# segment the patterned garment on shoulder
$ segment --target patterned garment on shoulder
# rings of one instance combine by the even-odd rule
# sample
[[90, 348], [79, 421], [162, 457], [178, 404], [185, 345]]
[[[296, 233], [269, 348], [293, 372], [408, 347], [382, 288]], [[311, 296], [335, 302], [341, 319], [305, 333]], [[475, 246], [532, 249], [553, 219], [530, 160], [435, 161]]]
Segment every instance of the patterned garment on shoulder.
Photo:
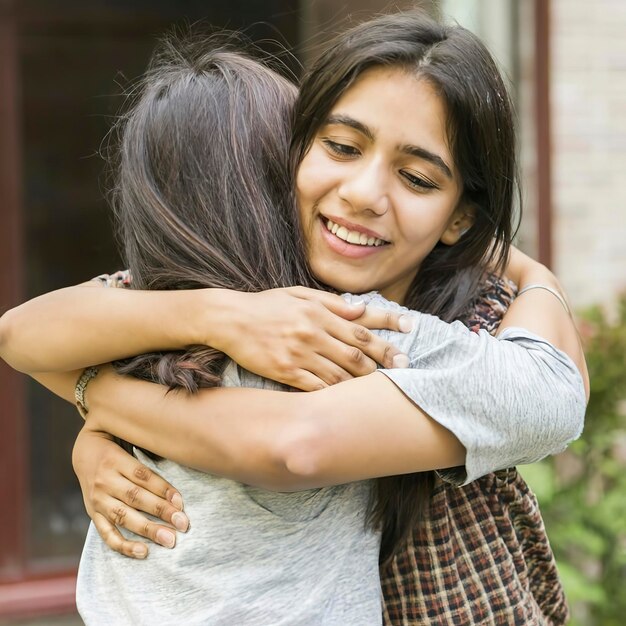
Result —
[[98, 282], [104, 287], [123, 288], [130, 288], [132, 281], [130, 270], [121, 270], [111, 274], [102, 274], [90, 280]]
[[[456, 486], [437, 477], [427, 519], [415, 529], [408, 542], [388, 567], [380, 569], [384, 599], [384, 622], [386, 626], [511, 626], [555, 626], [567, 623], [568, 609], [554, 559], [535, 497], [515, 468], [487, 475], [465, 486]], [[514, 284], [491, 276], [486, 283], [486, 288], [467, 322], [471, 330], [485, 329], [494, 334], [516, 291]]]

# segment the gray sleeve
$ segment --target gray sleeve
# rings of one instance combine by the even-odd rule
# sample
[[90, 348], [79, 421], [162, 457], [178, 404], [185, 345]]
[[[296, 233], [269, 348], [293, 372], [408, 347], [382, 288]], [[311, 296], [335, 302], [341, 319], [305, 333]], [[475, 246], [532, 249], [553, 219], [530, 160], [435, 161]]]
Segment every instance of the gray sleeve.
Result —
[[[466, 467], [440, 472], [443, 478], [459, 484], [467, 483], [490, 472], [520, 464], [530, 463], [563, 450], [568, 443], [580, 436], [583, 427], [586, 401], [582, 377], [572, 360], [545, 340], [521, 328], [508, 328], [496, 338], [484, 331], [472, 332], [459, 322], [448, 324], [433, 316], [407, 311], [414, 319], [413, 332], [403, 335], [382, 330], [381, 334], [400, 348], [410, 359], [410, 369], [381, 370], [400, 390], [433, 419], [451, 431], [466, 448]], [[378, 307], [385, 299], [372, 298], [371, 304]]]
[[535, 461], [563, 450], [568, 443], [580, 436], [583, 427], [586, 402], [582, 377], [571, 359], [548, 342], [522, 329], [509, 327], [497, 339], [484, 331], [473, 333], [458, 322], [442, 329], [440, 319], [423, 315], [419, 319], [419, 337], [410, 353], [412, 370], [382, 370], [411, 400], [436, 421], [450, 430], [466, 448], [465, 474], [443, 472], [442, 476], [454, 482], [466, 483], [495, 470]]

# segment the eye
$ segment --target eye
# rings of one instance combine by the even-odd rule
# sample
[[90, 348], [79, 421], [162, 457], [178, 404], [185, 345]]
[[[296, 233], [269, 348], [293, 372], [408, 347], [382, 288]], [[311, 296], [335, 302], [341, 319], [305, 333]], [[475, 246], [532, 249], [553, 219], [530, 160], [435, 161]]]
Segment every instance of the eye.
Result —
[[336, 156], [343, 158], [350, 158], [358, 156], [360, 153], [356, 147], [326, 138], [321, 140], [325, 146], [330, 152]]
[[423, 177], [414, 174], [403, 169], [400, 173], [407, 183], [409, 187], [418, 191], [426, 191], [432, 189], [436, 189], [439, 187], [431, 181]]

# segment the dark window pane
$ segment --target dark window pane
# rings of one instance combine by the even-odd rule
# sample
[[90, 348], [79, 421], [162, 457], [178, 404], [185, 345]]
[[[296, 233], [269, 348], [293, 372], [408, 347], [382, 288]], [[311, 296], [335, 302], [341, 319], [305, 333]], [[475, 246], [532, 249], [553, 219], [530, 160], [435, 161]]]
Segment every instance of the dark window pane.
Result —
[[[227, 3], [149, 1], [130, 4], [121, 2], [66, 2], [57, 10], [57, 4], [41, 0], [26, 0], [20, 4], [20, 53], [24, 213], [25, 295], [29, 297], [87, 279], [99, 273], [121, 268], [112, 235], [108, 209], [102, 194], [104, 164], [98, 153], [102, 142], [121, 103], [119, 84], [141, 75], [158, 34], [168, 29], [172, 22], [195, 21], [204, 17], [217, 26], [241, 27], [265, 21], [247, 31], [250, 37], [280, 39], [296, 43], [296, 2], [248, 2], [233, 0]], [[78, 485], [71, 466], [71, 448], [81, 422], [74, 408], [31, 382], [27, 385], [30, 439], [30, 510], [27, 514], [28, 542], [25, 553], [31, 569], [63, 568], [77, 563], [87, 522]]]
[[[149, 38], [57, 36], [32, 34], [22, 38], [22, 99], [23, 105], [25, 272], [27, 297], [32, 297], [46, 291], [82, 281], [104, 271], [113, 271], [121, 266], [112, 237], [108, 209], [101, 190], [103, 163], [97, 152], [120, 102], [113, 94], [120, 91], [115, 84], [116, 71], [121, 68], [133, 75], [141, 72], [152, 45]], [[29, 559], [51, 567], [50, 559], [58, 561], [60, 566], [75, 563], [83, 541], [87, 520], [71, 465], [71, 446], [81, 422], [74, 408], [33, 383], [27, 386], [30, 421], [31, 495]]]

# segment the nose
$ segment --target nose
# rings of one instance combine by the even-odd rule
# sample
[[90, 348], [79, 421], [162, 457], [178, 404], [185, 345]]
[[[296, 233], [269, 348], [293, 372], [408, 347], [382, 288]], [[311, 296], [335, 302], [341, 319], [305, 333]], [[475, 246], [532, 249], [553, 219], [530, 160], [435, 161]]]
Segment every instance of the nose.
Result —
[[386, 214], [390, 204], [388, 185], [389, 185], [388, 174], [382, 163], [374, 159], [354, 163], [355, 167], [347, 171], [338, 189], [338, 194], [341, 199], [351, 206], [354, 211], [366, 211], [378, 215]]

